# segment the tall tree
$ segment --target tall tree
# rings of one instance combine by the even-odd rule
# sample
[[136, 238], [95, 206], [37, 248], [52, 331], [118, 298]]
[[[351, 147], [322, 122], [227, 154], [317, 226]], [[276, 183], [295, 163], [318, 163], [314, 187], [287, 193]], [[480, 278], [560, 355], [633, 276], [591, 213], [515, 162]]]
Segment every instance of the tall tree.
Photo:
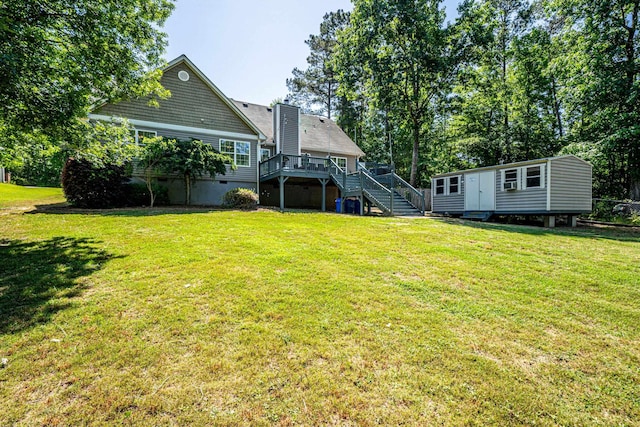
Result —
[[152, 94], [163, 97], [168, 93], [160, 86], [157, 69], [166, 43], [165, 36], [159, 29], [174, 8], [171, 0], [9, 0], [0, 2], [0, 50], [2, 57], [0, 64], [0, 120], [8, 130], [25, 130], [40, 129], [53, 132], [74, 124], [75, 119], [86, 116], [88, 108], [97, 100], [112, 101], [125, 97]]
[[411, 158], [410, 183], [416, 185], [418, 178], [421, 141], [432, 124], [434, 116], [434, 103], [443, 86], [443, 81], [448, 74], [447, 47], [447, 32], [443, 27], [444, 13], [439, 7], [439, 0], [396, 1], [392, 0], [355, 0], [350, 24], [341, 35], [340, 54], [343, 64], [360, 63], [365, 74], [361, 81], [368, 95], [374, 99], [378, 109], [390, 112], [392, 117], [399, 122], [398, 130], [406, 129], [410, 135]]
[[304, 42], [309, 46], [310, 54], [307, 58], [308, 67], [305, 71], [295, 68], [292, 72], [293, 78], [287, 79], [286, 83], [294, 102], [299, 104], [308, 111], [313, 111], [331, 118], [339, 107], [339, 98], [337, 94], [338, 82], [333, 58], [337, 42], [337, 32], [345, 28], [349, 21], [349, 13], [341, 10], [325, 14], [320, 27], [320, 34], [312, 35]]
[[557, 37], [567, 53], [557, 61], [564, 69], [565, 86], [572, 88], [565, 94], [566, 120], [570, 132], [568, 136], [574, 143], [573, 150], [580, 146], [600, 154], [595, 172], [598, 194], [640, 199], [640, 11], [640, 0], [548, 0], [546, 4], [549, 15], [562, 16], [563, 29]]

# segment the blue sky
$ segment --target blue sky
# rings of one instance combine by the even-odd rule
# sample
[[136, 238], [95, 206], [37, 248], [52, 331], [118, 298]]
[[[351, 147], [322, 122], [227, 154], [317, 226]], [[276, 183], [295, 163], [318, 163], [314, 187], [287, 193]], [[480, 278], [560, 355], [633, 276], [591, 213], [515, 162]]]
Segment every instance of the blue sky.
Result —
[[[352, 10], [351, 0], [177, 0], [175, 10], [166, 23], [164, 30], [168, 35], [169, 44], [166, 55], [168, 61], [184, 53], [228, 96], [238, 100], [267, 105], [273, 100], [287, 94], [285, 80], [290, 77], [293, 67], [306, 68], [306, 58], [309, 52], [304, 41], [312, 34], [317, 34], [324, 14], [338, 9]], [[444, 0], [449, 18], [454, 16], [457, 0]]]

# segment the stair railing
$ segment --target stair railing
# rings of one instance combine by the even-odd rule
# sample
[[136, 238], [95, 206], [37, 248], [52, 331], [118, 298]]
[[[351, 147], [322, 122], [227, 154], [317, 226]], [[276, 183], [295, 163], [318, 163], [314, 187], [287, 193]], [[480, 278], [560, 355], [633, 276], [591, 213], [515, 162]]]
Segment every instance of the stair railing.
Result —
[[360, 183], [363, 193], [382, 210], [387, 212], [391, 215], [393, 215], [393, 195], [391, 190], [387, 188], [379, 182], [365, 169], [359, 169], [360, 179]]
[[424, 194], [416, 189], [395, 173], [392, 173], [391, 187], [396, 193], [400, 195], [409, 202], [412, 206], [421, 211], [424, 216], [426, 208], [426, 203]]

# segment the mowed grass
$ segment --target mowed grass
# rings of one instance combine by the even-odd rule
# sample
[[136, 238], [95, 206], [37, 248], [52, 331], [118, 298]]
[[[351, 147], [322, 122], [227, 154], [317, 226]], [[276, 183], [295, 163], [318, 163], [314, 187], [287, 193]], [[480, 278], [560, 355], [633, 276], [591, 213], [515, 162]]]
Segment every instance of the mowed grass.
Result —
[[638, 425], [640, 415], [640, 234], [589, 229], [559, 230], [422, 218], [408, 219], [309, 213], [141, 210], [88, 213], [9, 213], [0, 222], [0, 357], [8, 360], [0, 372], [0, 425], [528, 425]]
[[28, 208], [36, 204], [40, 204], [61, 203], [65, 201], [61, 188], [50, 188], [26, 187], [9, 184], [4, 184], [0, 183], [0, 209], [19, 208]]

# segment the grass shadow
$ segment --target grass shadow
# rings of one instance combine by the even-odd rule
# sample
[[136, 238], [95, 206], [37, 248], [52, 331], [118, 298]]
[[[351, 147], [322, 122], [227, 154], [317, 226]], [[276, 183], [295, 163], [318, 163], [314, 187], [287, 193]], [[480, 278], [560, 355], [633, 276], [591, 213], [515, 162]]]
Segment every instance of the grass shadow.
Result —
[[171, 214], [185, 214], [206, 213], [224, 211], [229, 211], [221, 207], [205, 206], [166, 206], [150, 208], [146, 207], [131, 207], [103, 209], [92, 209], [76, 208], [66, 203], [56, 203], [52, 204], [35, 205], [35, 209], [25, 212], [29, 214], [54, 214], [52, 215], [69, 214], [96, 215], [103, 216], [131, 216], [135, 217], [146, 216], [155, 216]]
[[42, 241], [0, 240], [0, 334], [16, 333], [38, 324], [45, 323], [56, 313], [70, 306], [70, 299], [79, 295], [85, 286], [79, 283], [77, 279], [88, 276], [101, 269], [105, 262], [115, 257], [96, 247], [96, 240], [83, 238], [55, 237]]
[[640, 228], [590, 225], [580, 225], [574, 228], [565, 226], [552, 228], [547, 228], [536, 225], [510, 224], [498, 222], [484, 222], [446, 217], [431, 217], [432, 219], [454, 224], [478, 229], [495, 230], [539, 236], [551, 234], [594, 239], [603, 239], [630, 242], [640, 242]]

